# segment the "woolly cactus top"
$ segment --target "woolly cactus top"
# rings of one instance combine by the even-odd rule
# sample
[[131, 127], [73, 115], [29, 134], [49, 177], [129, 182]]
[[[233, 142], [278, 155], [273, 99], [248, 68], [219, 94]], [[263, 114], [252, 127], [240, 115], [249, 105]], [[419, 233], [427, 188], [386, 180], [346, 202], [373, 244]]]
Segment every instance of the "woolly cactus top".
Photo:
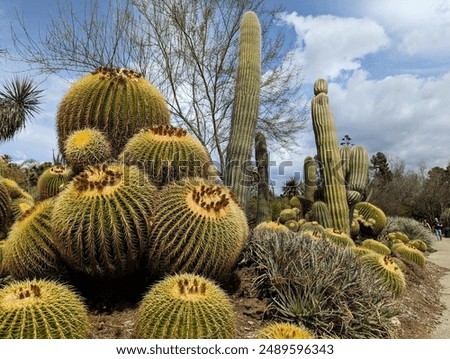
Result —
[[45, 302], [48, 298], [48, 293], [44, 290], [37, 284], [32, 282], [25, 282], [19, 286], [11, 286], [5, 294], [3, 298], [2, 304], [3, 308], [14, 309], [24, 308], [32, 305], [37, 302]]
[[220, 218], [226, 216], [230, 208], [229, 204], [232, 201], [239, 205], [233, 193], [229, 191], [226, 187], [213, 185], [205, 185], [203, 184], [192, 187], [186, 198], [186, 202], [191, 210], [193, 212], [202, 216], [210, 218]]
[[124, 186], [125, 174], [122, 168], [118, 166], [109, 166], [103, 165], [101, 166], [94, 166], [89, 168], [77, 176], [73, 181], [74, 187], [79, 193], [85, 196], [89, 196], [108, 195], [113, 193], [119, 187]]
[[56, 166], [52, 166], [49, 170], [50, 173], [56, 175], [66, 175], [70, 173], [70, 169], [69, 169], [64, 166], [60, 165], [54, 165]]
[[102, 79], [118, 80], [116, 81], [130, 80], [142, 78], [142, 74], [141, 74], [130, 69], [122, 68], [111, 68], [102, 66], [94, 70], [91, 74], [93, 75], [100, 74], [99, 79], [104, 80]]

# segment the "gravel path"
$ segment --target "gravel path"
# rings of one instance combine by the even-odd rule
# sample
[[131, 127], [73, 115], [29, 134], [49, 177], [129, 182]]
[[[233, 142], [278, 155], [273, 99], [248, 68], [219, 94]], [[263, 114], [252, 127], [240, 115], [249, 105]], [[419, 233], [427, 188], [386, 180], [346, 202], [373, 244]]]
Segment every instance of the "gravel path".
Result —
[[433, 333], [432, 338], [437, 339], [450, 339], [450, 238], [445, 238], [441, 241], [437, 241], [433, 243], [433, 247], [437, 250], [428, 256], [428, 260], [440, 266], [448, 269], [449, 271], [442, 277], [441, 282], [443, 286], [442, 301], [446, 308], [442, 315], [441, 322], [437, 326]]

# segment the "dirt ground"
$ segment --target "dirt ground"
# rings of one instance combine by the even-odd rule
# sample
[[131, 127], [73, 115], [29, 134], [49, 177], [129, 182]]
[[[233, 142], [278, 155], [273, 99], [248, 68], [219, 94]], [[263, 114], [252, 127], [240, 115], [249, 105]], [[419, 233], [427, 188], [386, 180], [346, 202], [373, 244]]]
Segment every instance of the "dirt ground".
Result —
[[[405, 292], [397, 301], [398, 316], [393, 321], [397, 330], [396, 337], [404, 339], [435, 338], [437, 330], [442, 323], [450, 323], [448, 318], [442, 317], [444, 313], [450, 315], [442, 298], [447, 294], [447, 300], [450, 286], [450, 270], [436, 263], [441, 257], [438, 251], [449, 251], [447, 258], [450, 258], [450, 238], [444, 244], [436, 246], [437, 251], [428, 255], [428, 260], [425, 268], [420, 268], [412, 264], [407, 267], [405, 274], [407, 281], [407, 288]], [[267, 323], [262, 320], [267, 304], [256, 298], [251, 281], [252, 276], [248, 268], [238, 270], [236, 285], [229, 291], [237, 314], [237, 338], [253, 338], [258, 329]], [[136, 303], [125, 303], [120, 307], [113, 310], [92, 309], [90, 312], [91, 332], [90, 338], [123, 338], [127, 339], [134, 338], [135, 317], [137, 308]], [[450, 338], [450, 332], [439, 333], [439, 338]], [[442, 279], [447, 278], [447, 285]]]

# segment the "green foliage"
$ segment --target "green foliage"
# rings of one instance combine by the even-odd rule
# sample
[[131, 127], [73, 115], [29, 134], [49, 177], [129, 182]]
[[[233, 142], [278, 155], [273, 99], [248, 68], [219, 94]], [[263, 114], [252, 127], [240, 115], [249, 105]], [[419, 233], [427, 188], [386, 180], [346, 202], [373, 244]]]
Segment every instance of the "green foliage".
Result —
[[97, 277], [118, 277], [129, 274], [139, 268], [142, 258], [146, 253], [151, 224], [151, 217], [153, 213], [153, 198], [157, 190], [136, 166], [103, 165], [89, 168], [74, 178], [58, 196], [55, 201], [52, 220], [54, 226], [55, 242], [63, 258], [72, 269]]
[[314, 339], [314, 335], [311, 331], [304, 327], [290, 323], [274, 323], [269, 325], [262, 328], [257, 334], [257, 339]]
[[37, 184], [37, 198], [40, 200], [44, 200], [48, 198], [56, 196], [70, 180], [72, 177], [72, 173], [71, 169], [61, 165], [49, 167], [46, 171], [45, 170], [39, 178]]
[[285, 183], [282, 188], [282, 195], [283, 197], [287, 197], [289, 200], [295, 197], [301, 196], [300, 195], [300, 183], [296, 178], [292, 177], [285, 182]]
[[254, 265], [259, 274], [255, 285], [261, 295], [269, 301], [267, 317], [302, 325], [313, 331], [320, 337], [349, 338], [389, 338], [393, 335], [391, 318], [395, 315], [391, 307], [391, 302], [379, 288], [379, 284], [371, 272], [362, 266], [351, 249], [338, 247], [327, 241], [318, 241], [298, 233], [265, 232], [260, 235], [255, 234], [249, 244], [251, 251]]
[[181, 274], [167, 277], [152, 287], [142, 300], [139, 306], [136, 319], [137, 323], [136, 334], [138, 338], [151, 339], [232, 339], [235, 334], [235, 317], [231, 303], [225, 292], [213, 282], [201, 276], [190, 274]]
[[233, 194], [227, 187], [210, 182], [200, 178], [191, 178], [167, 185], [160, 191], [155, 204], [155, 212], [150, 240], [149, 257], [149, 266], [151, 273], [161, 275], [185, 272], [196, 273], [220, 280], [226, 278], [234, 268], [246, 242], [249, 230], [245, 214]]
[[56, 119], [59, 148], [60, 152], [65, 155], [65, 142], [72, 132], [86, 128], [95, 128], [105, 134], [112, 146], [112, 156], [116, 157], [122, 150], [126, 143], [136, 132], [145, 127], [155, 125], [169, 125], [169, 113], [166, 102], [159, 91], [139, 74], [131, 70], [100, 67], [90, 74], [76, 81], [63, 98], [59, 105]]
[[68, 286], [48, 280], [33, 280], [29, 281], [16, 281], [0, 289], [0, 338], [7, 339], [69, 339], [86, 338], [89, 330], [87, 311], [81, 298]]
[[119, 158], [127, 165], [135, 165], [141, 168], [149, 177], [153, 182], [161, 186], [174, 181], [187, 177], [201, 177], [207, 179], [214, 180], [216, 176], [216, 172], [213, 167], [209, 154], [204, 146], [190, 135], [184, 129], [167, 126], [159, 126], [143, 130], [132, 137], [127, 143]]
[[15, 279], [19, 280], [37, 278], [61, 278], [63, 275], [63, 266], [61, 262], [53, 239], [51, 214], [53, 209], [54, 199], [49, 199], [39, 203], [27, 211], [19, 217], [11, 228], [6, 241], [4, 249], [4, 264], [7, 271]]
[[11, 140], [17, 132], [25, 127], [27, 118], [39, 112], [39, 106], [42, 90], [39, 90], [32, 80], [16, 78], [5, 84], [0, 92], [0, 141]]

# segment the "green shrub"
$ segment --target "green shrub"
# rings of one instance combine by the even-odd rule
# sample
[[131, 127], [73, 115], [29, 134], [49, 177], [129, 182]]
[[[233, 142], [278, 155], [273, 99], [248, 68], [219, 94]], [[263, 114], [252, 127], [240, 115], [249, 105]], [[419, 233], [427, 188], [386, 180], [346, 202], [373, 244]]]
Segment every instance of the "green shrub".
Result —
[[380, 236], [393, 232], [401, 232], [405, 233], [408, 237], [414, 239], [418, 239], [426, 243], [429, 248], [431, 243], [435, 241], [435, 236], [430, 230], [425, 227], [418, 221], [411, 218], [401, 217], [392, 217], [388, 216], [386, 226]]

